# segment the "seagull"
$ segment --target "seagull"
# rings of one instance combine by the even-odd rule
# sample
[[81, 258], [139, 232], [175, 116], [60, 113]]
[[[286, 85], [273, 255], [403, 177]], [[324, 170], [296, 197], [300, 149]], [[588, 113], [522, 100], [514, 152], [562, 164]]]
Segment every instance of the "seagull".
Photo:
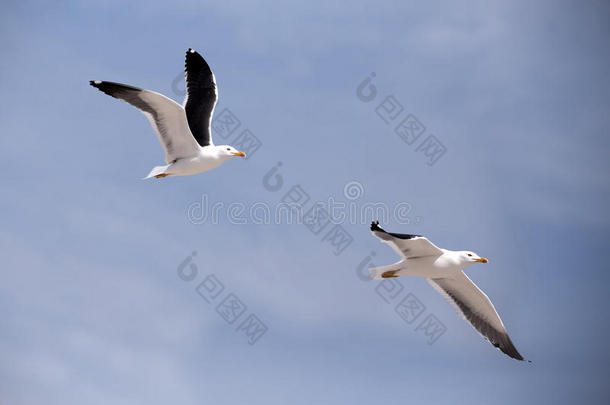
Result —
[[115, 82], [92, 80], [90, 84], [106, 94], [124, 101], [139, 109], [148, 119], [165, 153], [166, 165], [154, 167], [145, 179], [153, 177], [182, 176], [200, 173], [216, 168], [227, 160], [236, 156], [245, 157], [246, 154], [228, 145], [214, 146], [211, 135], [211, 122], [214, 109], [218, 98], [215, 77], [205, 59], [190, 47], [186, 53], [185, 69], [186, 97], [182, 105], [159, 93]]
[[475, 263], [488, 263], [487, 259], [469, 251], [453, 251], [437, 247], [426, 238], [420, 235], [389, 233], [379, 227], [379, 222], [373, 221], [370, 228], [372, 234], [391, 247], [402, 259], [398, 262], [391, 265], [373, 268], [369, 269], [372, 279], [394, 278], [400, 276], [418, 276], [423, 277], [446, 299], [451, 303], [458, 313], [466, 320], [486, 339], [494, 346], [510, 357], [519, 360], [524, 360], [513, 344], [503, 323], [488, 296], [473, 283], [463, 272], [463, 268]]

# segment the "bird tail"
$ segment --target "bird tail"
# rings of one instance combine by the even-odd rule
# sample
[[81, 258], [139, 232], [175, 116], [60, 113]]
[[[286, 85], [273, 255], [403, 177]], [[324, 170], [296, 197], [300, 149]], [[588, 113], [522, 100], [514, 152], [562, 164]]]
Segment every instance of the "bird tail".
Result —
[[148, 179], [155, 176], [162, 174], [164, 174], [167, 169], [169, 166], [170, 165], [166, 165], [164, 166], [157, 166], [152, 169], [148, 175], [144, 178], [142, 179]]
[[369, 272], [371, 279], [382, 279], [381, 274], [384, 272], [380, 271], [380, 268], [371, 268], [370, 267]]
[[389, 273], [384, 277], [384, 273], [389, 272], [396, 272], [404, 268], [404, 262], [399, 262], [394, 264], [386, 266], [376, 267], [369, 269], [369, 273], [372, 279], [381, 279], [391, 277], [395, 277], [399, 276]]

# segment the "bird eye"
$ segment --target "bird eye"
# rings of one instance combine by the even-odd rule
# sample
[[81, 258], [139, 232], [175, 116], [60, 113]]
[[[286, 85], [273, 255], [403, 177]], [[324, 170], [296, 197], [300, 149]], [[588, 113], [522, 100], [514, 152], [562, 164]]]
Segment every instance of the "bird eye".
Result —
[[230, 148], [227, 148], [227, 150], [230, 150]]
[[466, 254], [470, 257], [473, 255], [471, 254]]

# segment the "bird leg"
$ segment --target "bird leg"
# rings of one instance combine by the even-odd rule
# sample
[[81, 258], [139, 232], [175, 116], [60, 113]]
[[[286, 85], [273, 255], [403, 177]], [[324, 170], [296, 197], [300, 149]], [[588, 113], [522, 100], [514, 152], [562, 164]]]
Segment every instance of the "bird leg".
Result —
[[391, 271], [387, 271], [383, 273], [382, 273], [381, 277], [384, 278], [395, 278], [399, 277], [394, 274], [400, 270], [389, 270]]
[[158, 178], [163, 178], [168, 176], [170, 175], [166, 173], [163, 173], [161, 174], [156, 175], [153, 177]]

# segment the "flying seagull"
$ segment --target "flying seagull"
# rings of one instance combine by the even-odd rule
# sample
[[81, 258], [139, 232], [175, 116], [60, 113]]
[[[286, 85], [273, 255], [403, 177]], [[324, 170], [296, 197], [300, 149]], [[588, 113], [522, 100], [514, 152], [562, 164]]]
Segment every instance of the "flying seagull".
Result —
[[217, 100], [217, 89], [215, 77], [207, 63], [199, 53], [189, 48], [186, 54], [185, 68], [186, 96], [182, 106], [169, 98], [159, 93], [123, 84], [105, 81], [90, 81], [90, 85], [111, 96], [122, 100], [139, 109], [149, 120], [165, 153], [166, 165], [154, 167], [145, 179], [153, 177], [158, 178], [196, 174], [216, 168], [229, 159], [236, 156], [246, 157], [245, 154], [228, 145], [215, 146], [212, 141], [211, 132], [211, 120]]
[[439, 248], [423, 236], [406, 234], [390, 233], [382, 229], [378, 221], [371, 224], [371, 232], [383, 242], [391, 246], [400, 256], [401, 260], [394, 264], [370, 269], [371, 277], [375, 279], [393, 278], [400, 276], [418, 276], [426, 278], [431, 285], [452, 304], [458, 313], [468, 321], [485, 338], [493, 345], [507, 355], [518, 360], [524, 360], [513, 344], [500, 318], [493, 305], [485, 293], [478, 288], [466, 275], [462, 270], [469, 265], [476, 263], [488, 263], [487, 259], [469, 251], [455, 251]]

